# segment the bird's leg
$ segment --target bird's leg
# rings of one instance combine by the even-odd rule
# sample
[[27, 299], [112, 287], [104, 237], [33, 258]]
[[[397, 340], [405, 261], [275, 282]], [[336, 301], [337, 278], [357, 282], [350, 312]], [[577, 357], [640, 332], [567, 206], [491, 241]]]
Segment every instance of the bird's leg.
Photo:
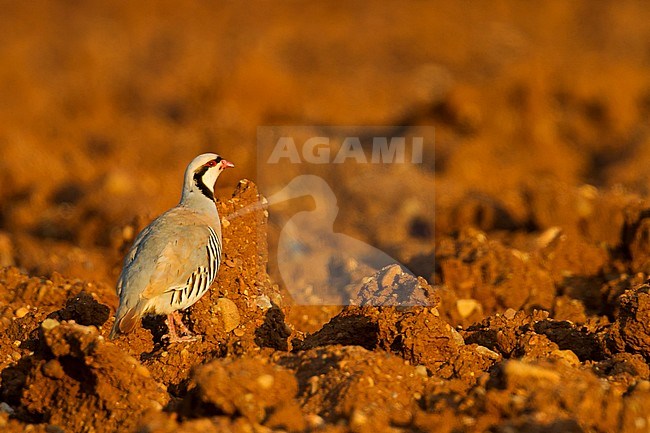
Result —
[[[170, 343], [197, 341], [198, 337], [194, 336], [182, 321], [182, 319], [177, 311], [175, 311], [167, 315], [166, 323], [168, 327], [169, 331], [168, 335]], [[180, 337], [176, 331], [176, 325], [180, 328], [181, 333], [185, 334], [184, 336]]]
[[170, 342], [175, 342], [179, 340], [179, 337], [175, 329], [175, 322], [173, 314], [168, 314], [166, 319], [165, 322], [168, 328], [168, 332], [167, 337], [168, 337]]
[[181, 333], [185, 334], [187, 336], [194, 336], [184, 323], [183, 323], [181, 314], [177, 311], [175, 311], [171, 314], [173, 319], [176, 323], [180, 329]]

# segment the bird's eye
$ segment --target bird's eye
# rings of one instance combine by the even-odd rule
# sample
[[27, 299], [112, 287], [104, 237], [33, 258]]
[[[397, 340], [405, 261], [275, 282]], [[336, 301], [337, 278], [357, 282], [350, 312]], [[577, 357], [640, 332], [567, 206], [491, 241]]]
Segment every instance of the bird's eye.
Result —
[[217, 164], [215, 160], [212, 160], [208, 162], [204, 165], [207, 167], [213, 167], [217, 165]]

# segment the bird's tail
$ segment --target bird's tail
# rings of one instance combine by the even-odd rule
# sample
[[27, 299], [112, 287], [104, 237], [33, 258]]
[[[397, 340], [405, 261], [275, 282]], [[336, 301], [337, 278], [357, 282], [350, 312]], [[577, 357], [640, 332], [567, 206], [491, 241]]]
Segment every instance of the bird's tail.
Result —
[[112, 329], [109, 335], [109, 339], [114, 339], [119, 333], [128, 333], [132, 331], [138, 323], [142, 313], [140, 303], [134, 307], [130, 308], [119, 308], [116, 314], [116, 319]]

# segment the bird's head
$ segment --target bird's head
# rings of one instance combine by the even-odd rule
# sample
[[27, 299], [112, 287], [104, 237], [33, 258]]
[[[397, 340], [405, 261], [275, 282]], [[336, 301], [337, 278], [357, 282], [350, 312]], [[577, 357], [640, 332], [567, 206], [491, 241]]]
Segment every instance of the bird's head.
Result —
[[234, 167], [234, 164], [226, 160], [217, 154], [211, 153], [206, 153], [198, 156], [192, 160], [188, 166], [185, 173], [185, 184], [183, 194], [183, 198], [189, 194], [201, 194], [214, 202], [214, 185], [221, 172], [228, 168]]

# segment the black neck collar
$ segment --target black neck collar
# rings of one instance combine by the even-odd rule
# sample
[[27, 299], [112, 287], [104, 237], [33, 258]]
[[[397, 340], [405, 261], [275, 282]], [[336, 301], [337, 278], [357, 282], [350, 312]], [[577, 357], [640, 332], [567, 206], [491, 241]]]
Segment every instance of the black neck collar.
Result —
[[195, 172], [193, 177], [195, 185], [196, 185], [202, 194], [212, 201], [214, 201], [214, 195], [213, 191], [208, 188], [203, 181], [203, 176], [207, 171], [209, 167], [202, 167], [199, 171]]

